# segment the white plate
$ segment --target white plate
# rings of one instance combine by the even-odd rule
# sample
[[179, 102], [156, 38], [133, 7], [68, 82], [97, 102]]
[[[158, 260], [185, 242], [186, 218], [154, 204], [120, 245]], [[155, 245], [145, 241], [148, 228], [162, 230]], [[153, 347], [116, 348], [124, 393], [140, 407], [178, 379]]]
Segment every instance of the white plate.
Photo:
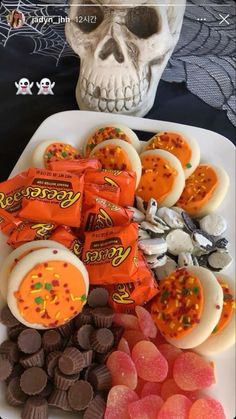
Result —
[[[55, 114], [46, 119], [40, 126], [35, 133], [19, 159], [11, 174], [11, 176], [27, 168], [31, 165], [31, 155], [34, 148], [37, 143], [43, 140], [63, 140], [71, 143], [80, 148], [89, 131], [98, 125], [112, 123], [118, 123], [126, 125], [135, 130], [146, 131], [151, 133], [164, 130], [178, 130], [195, 137], [199, 143], [201, 151], [201, 161], [218, 164], [224, 167], [228, 173], [231, 181], [230, 189], [225, 200], [222, 204], [218, 212], [225, 216], [228, 222], [228, 229], [226, 235], [229, 241], [229, 248], [232, 255], [235, 254], [235, 179], [235, 149], [232, 143], [226, 138], [214, 132], [199, 128], [175, 123], [153, 120], [132, 117], [128, 116], [82, 111], [68, 111]], [[215, 361], [217, 382], [207, 393], [216, 398], [223, 404], [226, 414], [227, 419], [233, 419], [235, 416], [235, 348], [229, 350], [224, 352], [219, 355], [211, 358]], [[0, 416], [4, 419], [16, 419], [21, 416], [16, 409], [10, 407], [6, 404], [4, 396], [5, 391], [0, 386]], [[0, 265], [5, 256], [11, 251], [6, 244], [6, 237], [0, 233]], [[224, 272], [232, 278], [231, 286], [234, 286], [234, 263]], [[64, 418], [68, 419], [70, 415], [57, 412], [49, 417], [55, 419]], [[0, 329], [0, 342], [6, 337], [6, 329], [1, 324]]]

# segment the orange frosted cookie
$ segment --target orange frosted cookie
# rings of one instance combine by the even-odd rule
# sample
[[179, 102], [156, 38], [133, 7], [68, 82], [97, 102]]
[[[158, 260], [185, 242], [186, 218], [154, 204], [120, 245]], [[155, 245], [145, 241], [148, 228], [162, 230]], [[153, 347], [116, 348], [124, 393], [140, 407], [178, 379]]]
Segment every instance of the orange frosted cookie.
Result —
[[179, 199], [176, 205], [182, 208], [191, 215], [198, 216], [203, 216], [212, 211], [216, 210], [223, 200], [227, 192], [229, 185], [229, 177], [223, 168], [210, 164], [205, 163], [198, 166], [194, 173], [186, 180], [186, 184], [182, 194]]
[[161, 149], [168, 151], [172, 154], [176, 156], [179, 160], [183, 168], [186, 178], [191, 175], [196, 168], [199, 163], [200, 159], [200, 149], [197, 142], [194, 138], [190, 137], [178, 132], [160, 132], [155, 135], [145, 144], [144, 151], [148, 150]]
[[37, 250], [20, 260], [11, 272], [9, 279], [7, 298], [8, 305], [13, 314], [19, 321], [27, 326], [40, 329], [56, 327], [66, 323], [80, 312], [86, 302], [87, 298], [89, 283], [87, 271], [82, 262], [74, 255], [70, 251], [52, 248]]
[[170, 153], [164, 150], [153, 150], [144, 152], [140, 156], [142, 167], [142, 176], [137, 191], [137, 195], [141, 197], [145, 201], [149, 201], [150, 198], [154, 198], [162, 206], [173, 206], [180, 196], [183, 190], [185, 182], [184, 173], [181, 165], [178, 159]]
[[93, 131], [86, 141], [84, 148], [84, 154], [87, 158], [94, 148], [99, 144], [104, 141], [112, 139], [117, 139], [122, 140], [130, 144], [138, 151], [140, 147], [140, 143], [138, 138], [134, 132], [129, 128], [122, 125], [110, 125], [98, 127]]
[[60, 160], [66, 160], [77, 159], [81, 156], [77, 149], [71, 145], [63, 142], [55, 141], [56, 142], [50, 141], [44, 141], [39, 143], [35, 149], [33, 155], [32, 162], [34, 167], [39, 168], [50, 168], [50, 163]]
[[101, 163], [103, 169], [115, 170], [130, 171], [134, 171], [136, 174], [136, 185], [138, 185], [141, 175], [141, 164], [139, 156], [137, 152], [132, 145], [121, 140], [108, 140], [103, 143], [98, 144], [92, 151], [91, 156], [97, 157]]

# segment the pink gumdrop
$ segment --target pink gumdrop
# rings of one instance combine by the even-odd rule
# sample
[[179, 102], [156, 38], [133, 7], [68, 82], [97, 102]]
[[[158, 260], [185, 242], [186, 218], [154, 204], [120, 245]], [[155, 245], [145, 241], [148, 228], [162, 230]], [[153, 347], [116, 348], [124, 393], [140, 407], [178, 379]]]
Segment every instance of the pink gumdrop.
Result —
[[189, 415], [189, 419], [226, 419], [226, 414], [225, 416], [224, 410], [220, 402], [214, 399], [210, 398], [200, 398], [194, 402], [190, 410]]
[[138, 380], [136, 368], [134, 363], [130, 356], [124, 352], [120, 351], [113, 351], [108, 358], [106, 365], [109, 370], [110, 370], [112, 378], [112, 386], [120, 385], [124, 385], [133, 390], [136, 388]]
[[141, 396], [143, 388], [146, 383], [146, 381], [139, 377], [138, 378], [138, 383], [136, 389], [135, 387], [135, 392], [137, 393], [139, 397], [143, 397]]
[[122, 337], [119, 342], [117, 349], [119, 351], [121, 351], [127, 353], [129, 355], [131, 355], [130, 348], [129, 350], [129, 345], [127, 341], [124, 337]]
[[129, 345], [130, 350], [132, 351], [133, 347], [140, 341], [144, 340], [148, 340], [141, 331], [133, 330], [125, 330], [123, 336], [127, 341]]
[[145, 397], [140, 400], [133, 402], [128, 406], [128, 411], [131, 419], [156, 419], [159, 411], [163, 404], [163, 401], [159, 396], [155, 395], [150, 395]]
[[140, 328], [143, 333], [146, 337], [155, 338], [157, 334], [157, 328], [150, 313], [144, 308], [141, 306], [136, 306], [135, 309], [135, 311], [137, 315]]
[[189, 417], [189, 412], [192, 404], [191, 402], [186, 396], [177, 394], [170, 397], [165, 401], [158, 414], [157, 419], [188, 419]]
[[161, 383], [150, 382], [146, 382], [143, 386], [141, 393], [141, 398], [145, 397], [152, 394], [152, 395], [156, 395], [160, 396], [161, 394]]
[[198, 390], [208, 387], [215, 383], [214, 367], [212, 363], [206, 360], [199, 355], [195, 353], [191, 352], [183, 352], [179, 354], [174, 363], [173, 370], [173, 377], [177, 385], [183, 390], [191, 391]]
[[139, 323], [137, 318], [135, 315], [122, 313], [115, 313], [113, 321], [114, 323], [124, 327], [126, 329], [130, 330], [130, 329], [134, 330], [138, 330], [140, 331]]
[[188, 392], [181, 389], [180, 388], [175, 382], [176, 381], [172, 378], [168, 378], [168, 379], [164, 381], [161, 385], [161, 389], [160, 394], [162, 398], [164, 401], [168, 399], [170, 397], [176, 394], [180, 394], [184, 395], [190, 399], [191, 401], [195, 401], [196, 400], [198, 396], [196, 392]]
[[169, 368], [168, 373], [168, 377], [171, 377], [172, 375], [174, 362], [177, 357], [182, 351], [181, 349], [174, 346], [170, 344], [166, 343], [161, 343], [163, 344], [158, 345], [158, 349], [166, 359], [168, 363]]
[[139, 341], [134, 347], [132, 351], [132, 358], [135, 364], [138, 376], [147, 381], [154, 382], [159, 382], [164, 381], [167, 375], [168, 371], [168, 364], [166, 360], [153, 343], [149, 341]]
[[130, 403], [137, 401], [139, 399], [137, 395], [134, 391], [127, 387], [122, 385], [118, 385], [111, 388], [111, 389], [108, 395], [107, 401], [107, 405], [105, 413], [104, 419], [130, 419], [128, 411], [128, 407]]

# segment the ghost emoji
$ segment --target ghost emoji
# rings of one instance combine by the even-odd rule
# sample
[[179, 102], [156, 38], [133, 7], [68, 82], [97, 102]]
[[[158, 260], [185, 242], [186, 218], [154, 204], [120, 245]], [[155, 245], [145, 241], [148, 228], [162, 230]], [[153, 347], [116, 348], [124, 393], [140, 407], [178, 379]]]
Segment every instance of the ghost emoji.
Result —
[[32, 89], [34, 83], [29, 81], [27, 78], [21, 78], [19, 82], [20, 83], [15, 82], [15, 85], [17, 89], [16, 95], [32, 95], [31, 89]]
[[54, 88], [55, 84], [55, 82], [51, 83], [50, 79], [46, 78], [44, 78], [39, 82], [41, 83], [36, 83], [39, 90], [38, 93], [38, 95], [54, 95], [53, 91], [51, 90]]

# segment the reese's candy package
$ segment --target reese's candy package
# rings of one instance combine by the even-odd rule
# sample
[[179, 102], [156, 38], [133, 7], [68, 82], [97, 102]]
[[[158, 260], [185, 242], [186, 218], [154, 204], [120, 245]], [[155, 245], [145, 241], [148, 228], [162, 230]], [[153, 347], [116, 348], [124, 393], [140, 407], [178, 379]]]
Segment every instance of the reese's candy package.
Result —
[[11, 247], [15, 248], [27, 242], [35, 240], [45, 240], [49, 238], [52, 232], [56, 227], [56, 225], [52, 223], [33, 223], [25, 221], [26, 222], [21, 222], [10, 234], [7, 242]]
[[138, 232], [138, 226], [135, 222], [128, 225], [120, 227], [112, 227], [92, 232], [85, 232], [85, 241], [82, 256], [82, 260], [89, 274], [90, 283], [100, 285], [115, 283], [125, 283], [135, 281], [137, 280], [138, 268], [138, 248], [137, 244]]
[[23, 196], [22, 203], [22, 209], [19, 214], [21, 218], [33, 221], [41, 222], [45, 223], [53, 221], [55, 224], [72, 226], [77, 227], [80, 225], [81, 217], [81, 209], [84, 180], [84, 176], [83, 175], [79, 177], [66, 172], [55, 172], [41, 169], [31, 168], [28, 171], [28, 175], [26, 185], [22, 192]]
[[98, 159], [96, 158], [90, 158], [86, 159], [80, 158], [79, 159], [65, 160], [52, 161], [48, 164], [48, 168], [53, 171], [67, 171], [76, 175], [80, 175], [84, 173], [86, 171], [92, 171], [101, 170], [102, 166]]
[[27, 172], [23, 172], [1, 183], [0, 184], [0, 227], [6, 234], [10, 232], [13, 228], [21, 222], [21, 221], [18, 217], [19, 212], [22, 207], [22, 191], [25, 186], [27, 178]]
[[72, 231], [70, 227], [66, 226], [58, 226], [53, 232], [50, 236], [50, 240], [53, 240], [58, 242], [62, 244], [70, 250], [76, 255], [80, 258], [82, 253], [83, 244], [81, 239], [77, 237], [75, 233]]
[[146, 264], [140, 251], [139, 250], [138, 263], [138, 280], [134, 282], [126, 283], [122, 283], [107, 285], [106, 288], [109, 293], [109, 303], [112, 308], [117, 312], [130, 313], [134, 311], [136, 305], [142, 305], [146, 303], [152, 299], [158, 292], [158, 286], [153, 274]]
[[109, 184], [120, 188], [120, 194], [119, 205], [124, 206], [133, 206], [135, 193], [136, 183], [136, 176], [135, 172], [131, 172], [114, 170], [104, 170], [94, 173], [89, 172], [85, 174], [85, 183], [90, 182], [100, 184]]
[[93, 183], [85, 183], [84, 186], [84, 201], [89, 193], [105, 199], [116, 204], [118, 204], [120, 199], [120, 188], [107, 184], [101, 184], [101, 185]]
[[103, 229], [108, 227], [117, 226], [123, 226], [128, 224], [132, 221], [133, 212], [103, 198], [95, 196], [91, 193], [85, 193], [83, 205], [82, 228], [86, 231], [91, 231]]

